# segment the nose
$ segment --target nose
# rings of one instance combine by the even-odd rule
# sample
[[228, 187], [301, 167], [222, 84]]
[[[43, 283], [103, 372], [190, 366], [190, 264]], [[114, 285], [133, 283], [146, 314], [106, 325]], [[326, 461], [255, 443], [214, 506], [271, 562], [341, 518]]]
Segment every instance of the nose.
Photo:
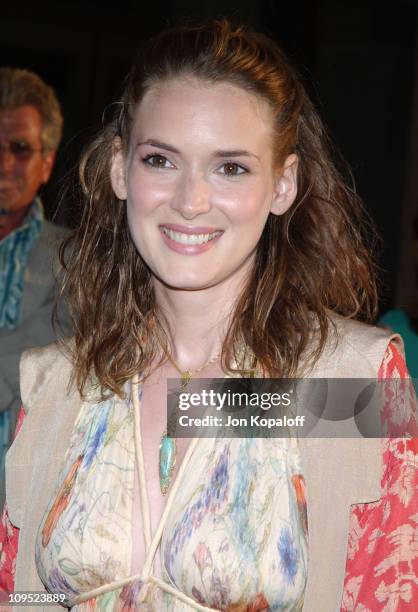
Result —
[[172, 207], [179, 212], [184, 219], [190, 220], [197, 216], [210, 210], [211, 206], [211, 200], [210, 185], [204, 175], [196, 173], [188, 173], [180, 177], [176, 189], [172, 203]]
[[14, 156], [11, 151], [9, 147], [0, 144], [0, 172], [3, 174], [10, 172], [14, 166], [15, 160]]

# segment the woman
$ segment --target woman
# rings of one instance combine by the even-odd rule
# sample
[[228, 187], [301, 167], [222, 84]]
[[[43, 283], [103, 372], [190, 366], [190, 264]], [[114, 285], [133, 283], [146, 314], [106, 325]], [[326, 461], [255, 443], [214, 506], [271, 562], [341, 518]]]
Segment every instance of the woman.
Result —
[[[10, 570], [8, 588], [42, 590], [65, 594], [66, 605], [76, 610], [292, 610], [379, 609], [398, 600], [410, 610], [418, 600], [412, 554], [407, 546], [407, 570], [387, 556], [392, 542], [382, 533], [391, 520], [410, 527], [418, 504], [393, 492], [392, 505], [357, 506], [351, 516], [350, 545], [343, 604], [342, 597], [350, 504], [382, 499], [380, 441], [340, 439], [173, 439], [166, 435], [166, 379], [181, 377], [184, 391], [193, 377], [256, 376], [382, 377], [406, 373], [397, 338], [353, 320], [372, 318], [376, 301], [373, 267], [358, 230], [363, 217], [358, 199], [346, 186], [330, 160], [323, 127], [294, 72], [272, 40], [221, 21], [199, 27], [168, 29], [149, 43], [131, 71], [115, 120], [106, 126], [83, 157], [80, 172], [84, 201], [83, 219], [70, 244], [73, 255], [67, 263], [65, 289], [71, 303], [76, 333], [66, 352], [55, 347], [27, 354], [22, 363], [23, 426], [8, 456], [7, 543], [2, 553], [17, 567]], [[415, 456], [412, 442], [399, 440], [386, 447], [385, 487], [395, 486]], [[380, 528], [379, 558], [371, 541]], [[408, 496], [417, 478], [409, 471]], [[375, 563], [375, 574], [368, 575], [363, 565]], [[397, 424], [411, 432], [412, 419]], [[305, 479], [308, 493], [306, 518]]]

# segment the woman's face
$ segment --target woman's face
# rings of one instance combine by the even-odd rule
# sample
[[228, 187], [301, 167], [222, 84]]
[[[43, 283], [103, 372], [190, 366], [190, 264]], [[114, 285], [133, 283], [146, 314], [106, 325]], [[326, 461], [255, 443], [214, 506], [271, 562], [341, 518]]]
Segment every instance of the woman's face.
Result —
[[126, 201], [129, 227], [135, 245], [155, 277], [169, 287], [190, 290], [204, 289], [224, 283], [231, 279], [243, 280], [250, 270], [258, 243], [269, 213], [282, 214], [290, 207], [296, 195], [296, 155], [289, 156], [278, 172], [273, 169], [273, 114], [265, 101], [226, 81], [215, 84], [194, 78], [165, 80], [150, 88], [136, 110], [132, 130], [130, 148], [126, 156], [116, 147], [112, 166], [111, 179], [117, 197]]

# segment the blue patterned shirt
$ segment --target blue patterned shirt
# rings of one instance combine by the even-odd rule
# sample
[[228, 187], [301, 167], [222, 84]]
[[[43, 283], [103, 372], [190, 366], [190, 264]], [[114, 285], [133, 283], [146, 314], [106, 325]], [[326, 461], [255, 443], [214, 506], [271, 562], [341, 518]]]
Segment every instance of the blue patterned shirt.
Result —
[[34, 241], [38, 238], [43, 225], [44, 217], [42, 205], [38, 197], [30, 207], [22, 225], [9, 234], [0, 241], [0, 328], [15, 329], [19, 323], [21, 315], [21, 307], [24, 285], [24, 276], [29, 254]]

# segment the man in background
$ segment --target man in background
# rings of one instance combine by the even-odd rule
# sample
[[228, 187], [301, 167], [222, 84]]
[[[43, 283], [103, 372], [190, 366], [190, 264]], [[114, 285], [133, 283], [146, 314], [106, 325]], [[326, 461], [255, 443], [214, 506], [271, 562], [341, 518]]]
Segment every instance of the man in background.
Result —
[[59, 103], [53, 89], [45, 84], [39, 76], [27, 70], [0, 68], [0, 506], [4, 500], [4, 455], [11, 441], [20, 405], [19, 380], [19, 361], [22, 352], [31, 347], [50, 344], [55, 338], [51, 322], [51, 316], [57, 289], [53, 271], [53, 264], [57, 256], [57, 246], [66, 231], [44, 219], [43, 207], [38, 194], [39, 188], [49, 180], [57, 150], [61, 138], [63, 121]]

